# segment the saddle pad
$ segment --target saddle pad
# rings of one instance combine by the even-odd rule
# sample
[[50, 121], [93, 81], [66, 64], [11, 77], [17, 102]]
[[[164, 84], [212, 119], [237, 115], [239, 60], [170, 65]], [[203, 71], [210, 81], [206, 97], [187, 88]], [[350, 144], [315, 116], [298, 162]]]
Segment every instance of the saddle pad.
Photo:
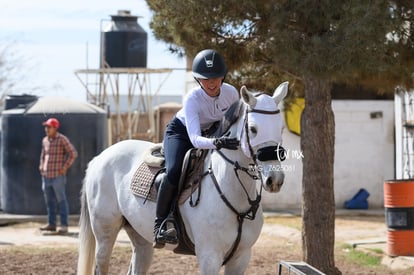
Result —
[[142, 163], [138, 168], [133, 177], [130, 186], [131, 192], [135, 195], [140, 197], [145, 198], [151, 201], [156, 201], [157, 193], [154, 185], [151, 189], [151, 186], [154, 178], [161, 169], [161, 168], [149, 166], [146, 163]]
[[[156, 201], [157, 196], [157, 192], [155, 186], [151, 186], [153, 182], [154, 178], [159, 172], [162, 168], [153, 167], [143, 162], [138, 168], [135, 173], [132, 179], [130, 186], [131, 192], [135, 195], [139, 197], [144, 198], [150, 201]], [[185, 202], [192, 194], [198, 190], [199, 186], [199, 181], [192, 180], [192, 184], [190, 181], [184, 188], [179, 197], [178, 202], [180, 205], [185, 203]]]

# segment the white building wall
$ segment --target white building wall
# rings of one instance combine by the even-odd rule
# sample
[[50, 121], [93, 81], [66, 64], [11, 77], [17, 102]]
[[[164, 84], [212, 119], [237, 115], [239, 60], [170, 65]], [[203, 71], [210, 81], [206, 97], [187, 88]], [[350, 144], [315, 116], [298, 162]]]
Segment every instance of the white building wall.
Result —
[[[332, 105], [335, 115], [335, 129], [336, 133], [334, 174], [335, 188], [335, 200], [337, 208], [342, 208], [345, 201], [351, 199], [360, 188], [364, 188], [371, 194], [368, 199], [370, 208], [378, 208], [383, 207], [383, 181], [394, 178], [395, 171], [394, 160], [394, 104], [392, 100], [334, 100]], [[263, 192], [263, 207], [268, 210], [287, 209], [301, 209], [302, 161], [291, 156], [284, 162], [286, 173], [285, 183], [281, 192], [274, 194]], [[286, 129], [284, 133], [283, 146], [291, 152], [300, 152], [300, 137], [291, 133]]]

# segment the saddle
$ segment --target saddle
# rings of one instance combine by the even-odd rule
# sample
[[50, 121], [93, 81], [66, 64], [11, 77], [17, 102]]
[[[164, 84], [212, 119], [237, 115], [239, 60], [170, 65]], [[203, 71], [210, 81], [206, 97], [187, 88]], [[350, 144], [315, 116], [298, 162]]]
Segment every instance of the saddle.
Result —
[[[178, 196], [172, 206], [172, 212], [175, 217], [179, 241], [178, 245], [174, 250], [175, 253], [180, 254], [195, 255], [194, 245], [191, 241], [185, 229], [184, 223], [180, 214], [177, 206], [184, 203], [190, 197], [190, 204], [193, 208], [199, 203], [201, 191], [201, 180], [205, 173], [203, 170], [204, 166], [204, 161], [209, 150], [196, 149], [194, 148], [187, 151], [183, 162], [181, 174], [178, 187]], [[156, 144], [145, 153], [143, 161], [140, 165], [135, 173], [131, 183], [130, 188], [133, 194], [140, 197], [145, 198], [144, 204], [148, 200], [156, 202], [157, 194], [159, 185], [162, 181], [162, 177], [165, 176], [165, 161], [162, 149], [162, 144]], [[195, 202], [193, 199], [193, 193], [198, 191]]]

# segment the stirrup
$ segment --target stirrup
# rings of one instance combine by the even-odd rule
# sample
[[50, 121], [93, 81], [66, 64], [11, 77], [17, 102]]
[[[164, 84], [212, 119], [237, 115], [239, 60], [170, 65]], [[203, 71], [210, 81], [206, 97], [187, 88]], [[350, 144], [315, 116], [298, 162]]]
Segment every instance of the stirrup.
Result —
[[166, 243], [165, 239], [163, 238], [163, 234], [160, 232], [162, 231], [161, 226], [154, 230], [153, 247], [153, 248], [160, 249], [164, 248]]
[[161, 249], [165, 247], [165, 242], [160, 242], [159, 239], [158, 241], [156, 236], [154, 236], [154, 237], [153, 244], [153, 248], [157, 249]]
[[[170, 215], [161, 223], [160, 228], [157, 233], [155, 237], [157, 245], [159, 242], [160, 244], [164, 243], [173, 244], [178, 244], [178, 237], [177, 224], [175, 219], [173, 215]], [[168, 228], [168, 224], [172, 224], [172, 227]]]
[[173, 228], [166, 230], [162, 230], [157, 234], [156, 239], [156, 243], [159, 244], [167, 244], [165, 243], [172, 244], [178, 244], [178, 242], [177, 231]]

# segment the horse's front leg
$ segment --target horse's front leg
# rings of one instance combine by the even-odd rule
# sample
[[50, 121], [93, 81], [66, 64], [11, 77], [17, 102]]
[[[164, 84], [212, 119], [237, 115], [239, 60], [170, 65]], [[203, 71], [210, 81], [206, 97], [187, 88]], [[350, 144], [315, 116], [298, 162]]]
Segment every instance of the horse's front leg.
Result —
[[213, 250], [211, 251], [204, 251], [201, 253], [197, 252], [197, 256], [199, 263], [200, 271], [200, 275], [218, 275], [222, 264], [222, 256], [217, 254], [218, 253]]
[[251, 254], [251, 250], [250, 248], [242, 251], [237, 252], [229, 261], [226, 265], [225, 268], [225, 275], [239, 275], [244, 274], [246, 270], [250, 260]]

